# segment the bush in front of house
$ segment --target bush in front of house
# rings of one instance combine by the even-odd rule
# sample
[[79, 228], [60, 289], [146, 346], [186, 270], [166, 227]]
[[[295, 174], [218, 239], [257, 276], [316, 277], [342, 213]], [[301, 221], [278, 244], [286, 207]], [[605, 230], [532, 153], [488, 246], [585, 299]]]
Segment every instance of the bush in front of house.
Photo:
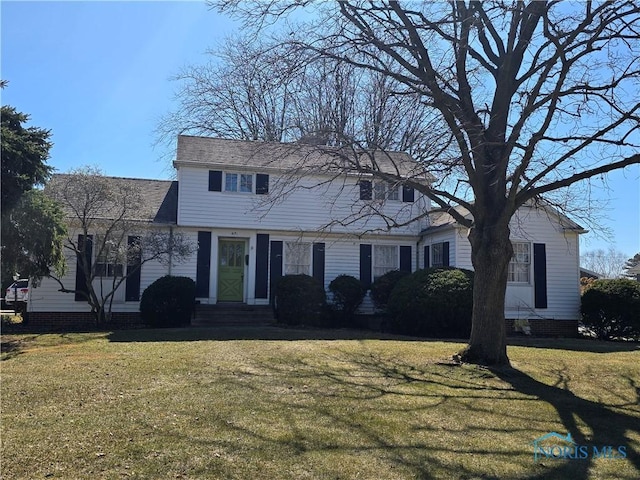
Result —
[[313, 277], [302, 274], [296, 275], [286, 275], [277, 280], [275, 287], [274, 305], [276, 316], [279, 322], [289, 325], [309, 325], [318, 326], [322, 324], [326, 295], [322, 284]]
[[334, 326], [353, 326], [355, 313], [362, 302], [366, 293], [366, 289], [362, 284], [359, 279], [349, 275], [340, 275], [333, 280], [329, 285], [329, 290], [332, 294], [332, 309], [335, 317]]
[[144, 323], [154, 328], [189, 326], [195, 306], [196, 285], [192, 278], [167, 275], [156, 280], [143, 291], [140, 304], [140, 311]]
[[629, 279], [600, 279], [594, 281], [584, 293], [581, 302], [582, 323], [600, 339], [625, 338], [640, 339], [640, 283]]
[[472, 271], [450, 267], [441, 267], [415, 271], [413, 274], [400, 279], [390, 296], [387, 307], [390, 325], [395, 332], [408, 335], [444, 338], [467, 338], [470, 334], [473, 303], [473, 283], [474, 275]]
[[371, 287], [371, 297], [376, 308], [380, 310], [385, 310], [387, 306], [391, 293], [399, 281], [411, 273], [398, 270], [392, 270], [377, 278], [376, 278]]

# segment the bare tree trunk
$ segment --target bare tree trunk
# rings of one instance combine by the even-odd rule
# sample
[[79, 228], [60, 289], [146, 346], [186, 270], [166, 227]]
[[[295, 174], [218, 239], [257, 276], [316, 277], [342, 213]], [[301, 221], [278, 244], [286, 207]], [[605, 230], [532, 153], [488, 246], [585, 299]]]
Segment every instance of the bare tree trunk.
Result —
[[475, 273], [473, 297], [472, 329], [469, 344], [461, 353], [462, 360], [469, 362], [490, 365], [509, 365], [506, 349], [506, 336], [504, 312], [508, 267], [513, 251], [512, 245], [509, 239], [508, 221], [500, 220], [496, 222], [487, 222], [482, 225], [473, 226], [469, 236], [472, 248], [472, 260]]

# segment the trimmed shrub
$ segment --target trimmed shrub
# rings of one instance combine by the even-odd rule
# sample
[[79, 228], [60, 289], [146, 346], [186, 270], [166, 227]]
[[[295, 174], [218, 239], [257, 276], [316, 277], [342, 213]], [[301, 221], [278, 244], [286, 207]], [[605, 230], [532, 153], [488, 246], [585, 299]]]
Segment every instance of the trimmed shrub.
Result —
[[367, 291], [358, 279], [349, 275], [340, 275], [333, 280], [329, 285], [329, 290], [332, 294], [332, 305], [333, 309], [337, 315], [339, 322], [337, 326], [352, 326], [355, 312], [361, 304]]
[[275, 292], [274, 305], [276, 316], [279, 322], [289, 325], [312, 325], [317, 326], [321, 325], [324, 307], [326, 303], [326, 294], [323, 287], [318, 280], [308, 275], [300, 274], [298, 275], [286, 275], [277, 280], [275, 287]]
[[581, 309], [583, 325], [592, 330], [599, 339], [624, 338], [640, 339], [640, 283], [627, 279], [602, 279], [594, 281], [582, 296]]
[[386, 309], [391, 293], [399, 281], [411, 273], [398, 270], [394, 270], [386, 273], [375, 280], [371, 287], [371, 296], [375, 306], [379, 309], [382, 310]]
[[152, 327], [160, 328], [167, 327], [176, 327], [189, 325], [195, 306], [196, 283], [190, 278], [166, 275], [155, 281], [145, 289], [141, 297], [140, 308], [141, 315], [144, 323]]
[[467, 338], [470, 334], [473, 303], [473, 280], [474, 276], [472, 271], [450, 267], [441, 267], [416, 271], [412, 274], [401, 279], [391, 293], [387, 307], [391, 328], [401, 334], [442, 338], [446, 337]]

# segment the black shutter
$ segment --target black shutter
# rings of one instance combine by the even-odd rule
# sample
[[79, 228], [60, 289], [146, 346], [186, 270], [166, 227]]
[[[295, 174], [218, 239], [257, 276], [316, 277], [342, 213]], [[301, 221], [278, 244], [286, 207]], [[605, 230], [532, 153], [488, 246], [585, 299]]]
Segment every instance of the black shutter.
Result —
[[423, 268], [429, 268], [430, 264], [430, 247], [431, 246], [428, 245], [424, 246], [424, 255]]
[[370, 288], [372, 281], [372, 244], [360, 244], [360, 280], [362, 284], [366, 289]]
[[269, 261], [270, 267], [270, 303], [273, 304], [273, 302], [275, 291], [275, 286], [278, 280], [282, 277], [283, 271], [283, 241], [270, 241], [270, 257]]
[[403, 185], [402, 190], [402, 201], [405, 202], [414, 202], [415, 195], [414, 190], [413, 188]]
[[210, 282], [210, 273], [211, 251], [212, 233], [205, 231], [198, 231], [198, 246], [196, 272], [196, 297], [203, 298], [209, 298]]
[[318, 280], [324, 289], [325, 275], [325, 243], [314, 243], [313, 246], [313, 277]]
[[125, 281], [125, 301], [140, 301], [141, 268], [142, 254], [140, 247], [141, 238], [138, 236], [128, 236], [128, 246], [129, 250], [134, 250], [127, 257], [127, 277]]
[[216, 171], [209, 171], [209, 182], [208, 191], [215, 191], [219, 192], [222, 191], [222, 171]]
[[258, 298], [264, 299], [268, 298], [268, 280], [269, 258], [269, 234], [257, 234], [256, 243], [256, 272], [255, 276], [256, 280], [255, 289], [255, 297]]
[[360, 189], [360, 200], [371, 200], [372, 198], [372, 185], [371, 181], [363, 180], [362, 179], [359, 183]]
[[412, 246], [400, 246], [400, 262], [399, 267], [400, 271], [411, 273], [412, 269], [411, 260], [411, 254]]
[[93, 237], [92, 235], [83, 236], [79, 234], [77, 243], [78, 255], [76, 266], [75, 293], [74, 301], [88, 301], [88, 294], [87, 279], [80, 259], [83, 253], [90, 272], [91, 268]]
[[256, 194], [264, 195], [269, 193], [269, 174], [256, 174]]
[[533, 246], [534, 281], [534, 308], [547, 308], [547, 282], [546, 259], [546, 245], [534, 243]]
[[450, 266], [449, 251], [449, 242], [443, 242], [442, 244], [442, 248], [443, 266]]

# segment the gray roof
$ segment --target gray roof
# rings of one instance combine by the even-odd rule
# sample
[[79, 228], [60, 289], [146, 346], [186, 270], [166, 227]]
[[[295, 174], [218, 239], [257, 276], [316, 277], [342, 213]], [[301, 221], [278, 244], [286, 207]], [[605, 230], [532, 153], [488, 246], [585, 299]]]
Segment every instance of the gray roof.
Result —
[[[428, 215], [429, 221], [429, 226], [421, 233], [431, 233], [437, 230], [443, 230], [449, 228], [455, 228], [462, 227], [448, 211], [442, 208], [430, 210]], [[539, 203], [535, 204], [525, 204], [524, 207], [537, 208], [541, 208], [557, 217], [560, 224], [565, 230], [574, 230], [580, 233], [586, 233], [585, 229], [552, 206]], [[460, 206], [452, 207], [467, 219], [473, 219], [473, 216], [467, 208]]]
[[[136, 221], [165, 224], [177, 224], [178, 181], [156, 180], [103, 176], [98, 176], [97, 178], [105, 187], [115, 191], [119, 189], [126, 189], [137, 197], [135, 206], [126, 219]], [[69, 185], [70, 174], [54, 174], [44, 190], [54, 198], [61, 196], [61, 190], [65, 185]], [[91, 218], [97, 218], [112, 219], [114, 211], [118, 211], [118, 205], [103, 203], [91, 213]], [[70, 217], [76, 216], [73, 211], [69, 201], [65, 201], [58, 198], [66, 214]], [[78, 205], [82, 204], [83, 200], [79, 200]]]
[[371, 169], [408, 178], [431, 179], [431, 175], [425, 172], [424, 167], [405, 152], [393, 152], [354, 150], [351, 146], [339, 147], [319, 146], [295, 143], [282, 143], [225, 139], [179, 135], [175, 167], [186, 166], [256, 169], [292, 172], [297, 170], [301, 173], [327, 173], [346, 170], [354, 173]]

